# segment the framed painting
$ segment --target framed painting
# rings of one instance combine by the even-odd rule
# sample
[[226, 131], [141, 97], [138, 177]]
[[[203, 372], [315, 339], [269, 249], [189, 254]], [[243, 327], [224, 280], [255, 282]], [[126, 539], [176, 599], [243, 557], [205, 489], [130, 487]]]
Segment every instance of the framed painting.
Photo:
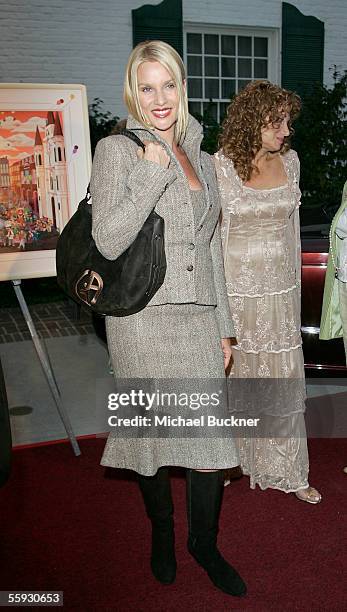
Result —
[[0, 280], [11, 280], [56, 275], [55, 250], [58, 238], [65, 225], [77, 208], [79, 201], [84, 197], [89, 180], [91, 167], [91, 156], [87, 99], [85, 86], [76, 84], [61, 85], [41, 84], [0, 84]]

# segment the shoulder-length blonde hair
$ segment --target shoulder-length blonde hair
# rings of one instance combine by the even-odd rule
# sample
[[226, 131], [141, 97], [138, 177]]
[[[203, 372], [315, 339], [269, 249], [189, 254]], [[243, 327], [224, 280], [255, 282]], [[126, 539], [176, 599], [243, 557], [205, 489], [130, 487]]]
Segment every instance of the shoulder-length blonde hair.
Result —
[[252, 172], [257, 170], [253, 163], [255, 155], [261, 148], [262, 144], [261, 131], [262, 127], [270, 126], [282, 121], [283, 117], [288, 113], [289, 117], [288, 127], [290, 132], [289, 136], [285, 138], [280, 151], [281, 155], [290, 148], [290, 138], [294, 132], [292, 124], [300, 112], [301, 104], [299, 96], [293, 92], [281, 88], [265, 80], [258, 80], [250, 83], [233, 99], [227, 110], [227, 115], [222, 124], [222, 132], [219, 139], [219, 143], [225, 156], [231, 159], [240, 178], [245, 182], [250, 180]]
[[123, 99], [131, 115], [142, 124], [147, 127], [149, 126], [148, 118], [144, 114], [139, 101], [138, 90], [138, 81], [137, 77], [138, 67], [144, 62], [158, 62], [168, 70], [177, 88], [179, 100], [177, 121], [175, 127], [175, 139], [176, 143], [182, 142], [186, 132], [188, 121], [188, 103], [186, 91], [184, 84], [186, 77], [184, 64], [181, 58], [174, 48], [162, 41], [146, 41], [137, 45], [131, 53], [126, 67]]

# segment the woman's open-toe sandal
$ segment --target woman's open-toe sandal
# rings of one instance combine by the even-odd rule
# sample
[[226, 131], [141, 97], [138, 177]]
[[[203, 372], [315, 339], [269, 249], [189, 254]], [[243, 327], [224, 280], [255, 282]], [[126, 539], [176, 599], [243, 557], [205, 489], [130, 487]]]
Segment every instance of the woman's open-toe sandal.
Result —
[[295, 492], [296, 497], [301, 500], [312, 504], [317, 504], [321, 502], [322, 498], [321, 494], [314, 488], [310, 486], [308, 488], [302, 489]]

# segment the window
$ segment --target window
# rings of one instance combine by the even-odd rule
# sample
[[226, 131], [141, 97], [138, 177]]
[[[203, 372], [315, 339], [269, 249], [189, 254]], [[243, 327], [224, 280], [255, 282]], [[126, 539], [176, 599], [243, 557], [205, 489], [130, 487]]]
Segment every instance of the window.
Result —
[[62, 160], [61, 148], [59, 146], [58, 148], [58, 161], [61, 162]]
[[232, 96], [237, 93], [248, 83], [252, 80], [266, 78], [275, 82], [279, 82], [278, 63], [272, 59], [278, 55], [278, 37], [276, 32], [260, 28], [256, 29], [206, 28], [203, 33], [199, 26], [187, 26], [185, 34], [185, 60], [187, 69], [189, 109], [191, 113], [201, 115], [208, 109], [210, 118], [218, 123], [223, 119], [228, 105]]

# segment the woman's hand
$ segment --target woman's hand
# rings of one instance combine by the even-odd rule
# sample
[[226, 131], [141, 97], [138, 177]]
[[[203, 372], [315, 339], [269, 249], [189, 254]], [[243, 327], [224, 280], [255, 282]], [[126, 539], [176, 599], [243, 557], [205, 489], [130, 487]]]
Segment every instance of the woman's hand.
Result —
[[137, 151], [137, 155], [139, 159], [143, 159], [154, 162], [165, 168], [168, 168], [170, 162], [170, 158], [162, 145], [156, 142], [148, 141], [144, 141], [145, 149], [145, 152], [140, 147]]
[[224, 355], [224, 367], [226, 371], [228, 367], [231, 359], [232, 354], [231, 343], [231, 338], [222, 338], [221, 341], [222, 350]]

